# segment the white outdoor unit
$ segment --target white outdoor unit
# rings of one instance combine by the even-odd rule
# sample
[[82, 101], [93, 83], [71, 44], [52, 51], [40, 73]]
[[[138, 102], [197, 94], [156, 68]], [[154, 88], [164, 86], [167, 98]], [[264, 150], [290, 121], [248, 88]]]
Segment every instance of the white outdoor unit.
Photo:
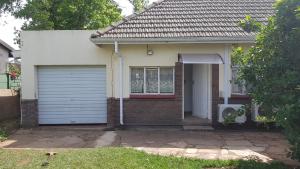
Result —
[[251, 117], [252, 121], [257, 122], [258, 122], [257, 118], [259, 115], [259, 110], [260, 106], [256, 104], [252, 104], [251, 107]]
[[[240, 104], [219, 104], [219, 111], [218, 116], [219, 114], [218, 121], [221, 123], [223, 123], [226, 116], [227, 116], [241, 108], [244, 105]], [[246, 122], [246, 115], [244, 114], [235, 118], [235, 122], [233, 123], [237, 123], [241, 124]]]

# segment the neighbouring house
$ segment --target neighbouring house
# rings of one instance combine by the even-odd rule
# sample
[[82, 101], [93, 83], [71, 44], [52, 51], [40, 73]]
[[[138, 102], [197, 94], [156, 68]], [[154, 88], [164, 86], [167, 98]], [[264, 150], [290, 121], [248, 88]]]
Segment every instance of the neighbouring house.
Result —
[[221, 105], [249, 103], [249, 98], [245, 93], [244, 87], [234, 83], [236, 71], [235, 66], [232, 66], [230, 58], [232, 47], [241, 46], [248, 48], [254, 43], [255, 34], [244, 32], [237, 23], [247, 15], [263, 23], [275, 12], [272, 6], [274, 0], [164, 0], [149, 7], [143, 12], [132, 15], [104, 30], [96, 31], [71, 30], [67, 31], [25, 31], [21, 33], [22, 44], [21, 48], [22, 66], [22, 126], [27, 127], [52, 124], [91, 124], [106, 123], [112, 127], [120, 125], [170, 125], [181, 126], [188, 121], [194, 124], [203, 124], [214, 126], [220, 122], [218, 115]]
[[9, 62], [9, 58], [13, 58], [13, 56], [12, 52], [14, 52], [14, 48], [7, 44], [7, 43], [0, 39], [0, 74], [3, 74], [7, 72], [7, 65]]

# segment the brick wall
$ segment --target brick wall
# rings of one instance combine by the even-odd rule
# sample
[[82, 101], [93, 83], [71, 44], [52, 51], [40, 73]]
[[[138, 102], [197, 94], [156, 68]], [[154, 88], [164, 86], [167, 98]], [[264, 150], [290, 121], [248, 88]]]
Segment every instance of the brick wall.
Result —
[[19, 119], [20, 117], [20, 99], [19, 95], [14, 95], [16, 96], [0, 96], [0, 122], [2, 121], [14, 119]]
[[26, 128], [30, 128], [33, 127], [38, 126], [38, 105], [37, 100], [22, 100], [21, 108], [22, 110], [22, 127]]
[[219, 124], [217, 124], [218, 122], [217, 120], [218, 116], [218, 112], [219, 96], [219, 65], [217, 64], [213, 64], [212, 67], [212, 125], [215, 126]]
[[0, 128], [3, 128], [8, 132], [12, 131], [20, 127], [20, 95], [16, 92], [12, 90], [6, 89], [0, 89]]
[[[127, 125], [181, 125], [182, 121], [182, 70], [183, 68], [182, 63], [177, 62], [175, 66], [175, 97], [173, 98], [128, 98], [124, 99], [124, 124]], [[119, 125], [119, 99], [113, 98], [109, 98], [107, 104], [108, 102], [108, 126], [113, 127]]]

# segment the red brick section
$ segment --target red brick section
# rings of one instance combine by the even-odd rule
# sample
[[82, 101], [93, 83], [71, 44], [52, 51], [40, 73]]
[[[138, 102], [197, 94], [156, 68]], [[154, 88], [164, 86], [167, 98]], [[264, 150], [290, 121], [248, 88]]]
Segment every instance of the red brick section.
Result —
[[[249, 104], [251, 103], [251, 99], [250, 97], [242, 96], [232, 96], [228, 99], [228, 103], [231, 104]], [[220, 98], [219, 103], [222, 104], [224, 103], [224, 98]]]
[[[182, 72], [183, 67], [182, 63], [175, 63], [175, 96], [172, 98], [128, 98], [124, 99], [124, 124], [127, 125], [181, 125], [182, 123]], [[113, 98], [109, 98], [107, 104], [108, 102], [108, 126], [114, 127], [119, 125], [119, 99]]]
[[20, 118], [20, 95], [18, 94], [11, 96], [0, 96], [0, 125], [1, 127], [1, 122], [9, 120], [18, 119]]
[[33, 99], [35, 100], [22, 100], [21, 106], [22, 114], [22, 124], [21, 124], [23, 128], [30, 128], [38, 126], [38, 104], [37, 100]]
[[217, 64], [213, 64], [212, 67], [212, 124], [213, 126], [217, 126], [218, 124], [217, 117], [218, 119], [218, 112], [219, 96], [219, 65]]

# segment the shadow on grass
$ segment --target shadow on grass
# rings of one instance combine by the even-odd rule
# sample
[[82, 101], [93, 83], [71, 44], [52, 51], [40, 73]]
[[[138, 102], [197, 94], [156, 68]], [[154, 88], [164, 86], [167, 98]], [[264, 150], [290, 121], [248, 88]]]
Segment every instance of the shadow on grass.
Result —
[[117, 169], [208, 169], [206, 168], [215, 169], [288, 169], [288, 167], [278, 162], [268, 163], [262, 163], [251, 160], [246, 161], [240, 160], [204, 160], [165, 156], [153, 155], [140, 151], [129, 148], [96, 148], [92, 149], [62, 150], [58, 150], [57, 154], [50, 158], [46, 155], [47, 151], [35, 150], [0, 150], [0, 168], [10, 168], [35, 169], [43, 167], [44, 168], [94, 168]]

